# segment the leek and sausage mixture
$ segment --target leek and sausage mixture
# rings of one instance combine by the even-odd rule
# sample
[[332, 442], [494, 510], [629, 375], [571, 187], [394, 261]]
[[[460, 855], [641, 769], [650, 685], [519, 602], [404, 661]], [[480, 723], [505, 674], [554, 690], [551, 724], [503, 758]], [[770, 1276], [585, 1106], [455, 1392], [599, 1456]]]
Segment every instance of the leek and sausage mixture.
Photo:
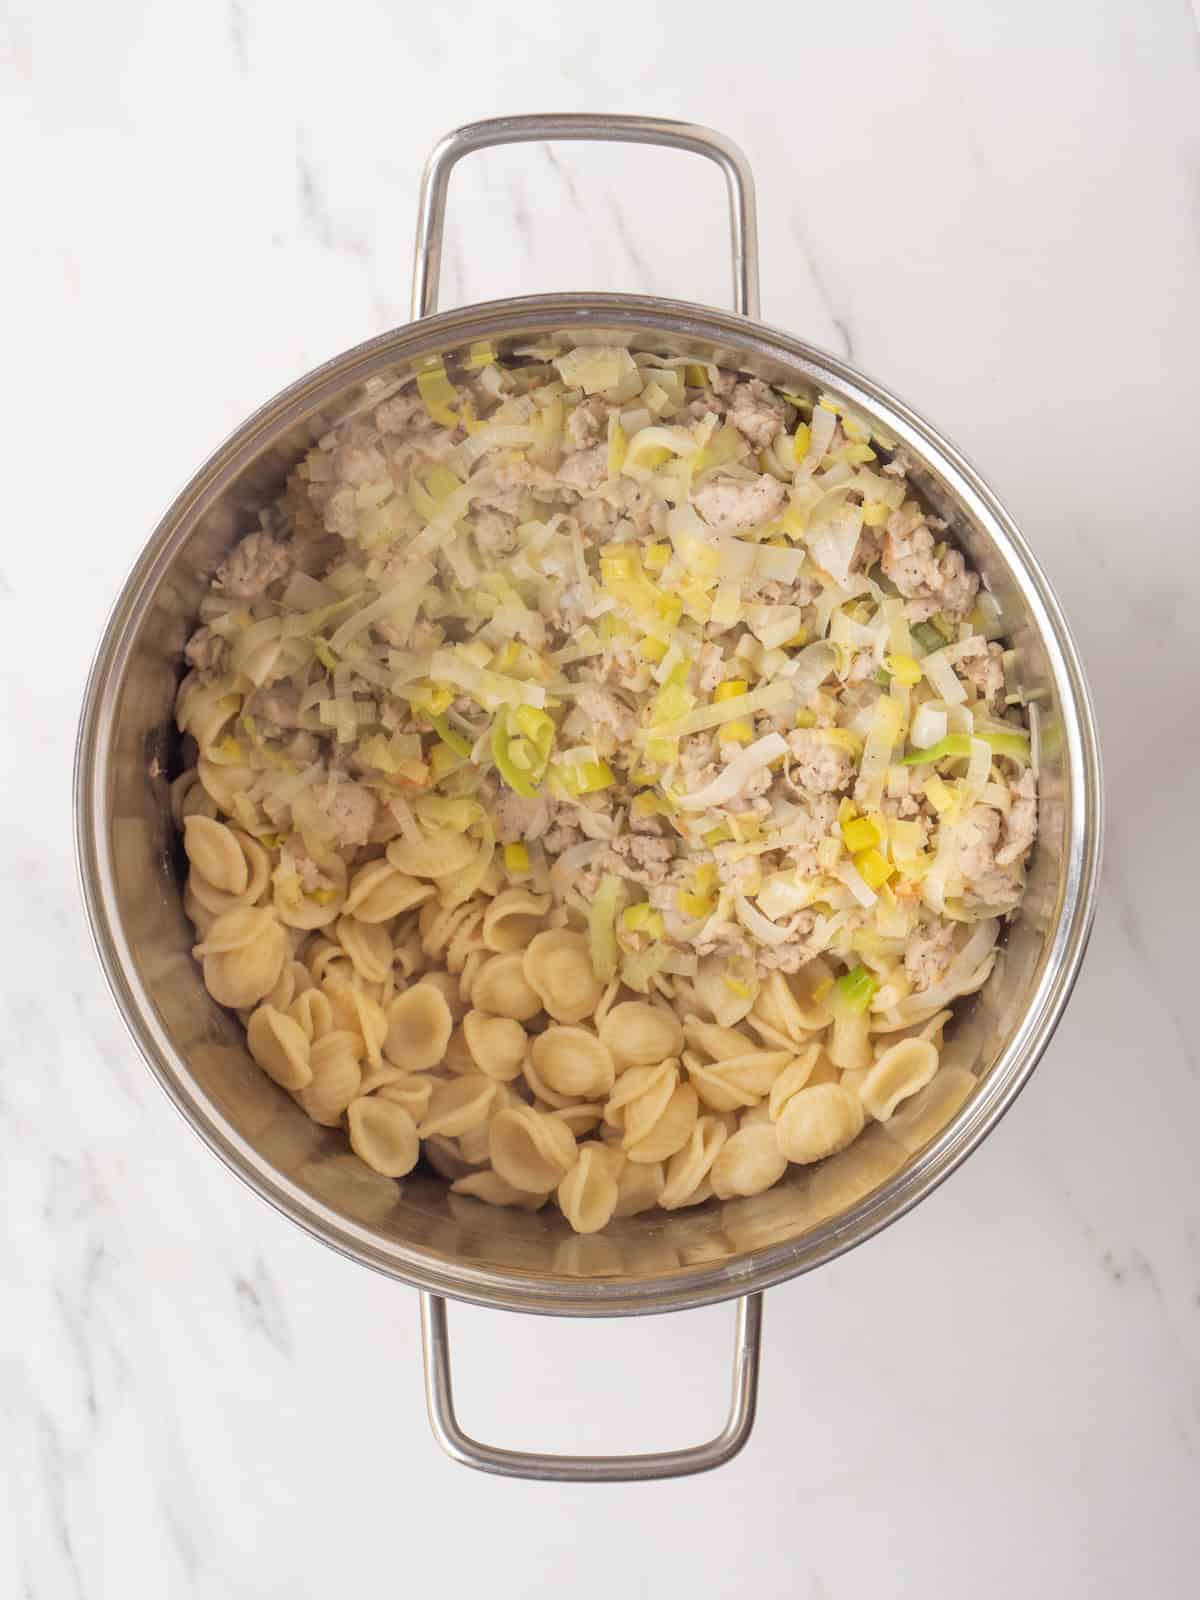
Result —
[[[752, 1051], [794, 1052], [831, 1030], [809, 1093], [849, 1075], [854, 1091], [883, 1047], [939, 1032], [946, 1003], [984, 981], [1002, 919], [1018, 905], [1036, 825], [1035, 777], [1018, 694], [1009, 690], [995, 604], [863, 420], [829, 395], [809, 399], [703, 363], [614, 348], [543, 344], [501, 357], [480, 345], [452, 372], [432, 362], [412, 380], [382, 387], [305, 455], [280, 498], [219, 568], [189, 645], [177, 719], [197, 748], [177, 795], [178, 816], [223, 824], [261, 888], [250, 900], [227, 841], [196, 828], [188, 909], [211, 944], [213, 920], [273, 904], [295, 968], [352, 959], [354, 906], [383, 903], [396, 960], [384, 1004], [431, 965], [429, 928], [469, 906], [518, 890], [527, 933], [560, 929], [585, 950], [603, 1010], [638, 999], [739, 1035]], [[714, 1036], [674, 1066], [676, 1094], [692, 1080], [715, 1118], [734, 1113], [702, 1073], [741, 1049]], [[509, 946], [459, 940], [456, 1011], [467, 1008], [470, 972]], [[537, 1085], [519, 1103], [563, 1120], [580, 1098]], [[427, 892], [379, 897], [385, 863]], [[249, 1010], [265, 996], [252, 981], [226, 1002]], [[199, 953], [227, 963], [238, 931]], [[442, 1158], [457, 1177], [476, 1166], [456, 1149]], [[746, 1115], [770, 1094], [770, 1085], [737, 1102]]]

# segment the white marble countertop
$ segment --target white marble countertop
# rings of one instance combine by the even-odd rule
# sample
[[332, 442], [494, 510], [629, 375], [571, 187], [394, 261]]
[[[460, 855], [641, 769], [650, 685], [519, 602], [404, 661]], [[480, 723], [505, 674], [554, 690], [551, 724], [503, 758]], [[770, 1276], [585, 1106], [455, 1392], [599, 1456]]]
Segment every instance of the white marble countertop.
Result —
[[[7, 155], [0, 285], [7, 310], [5, 524], [0, 560], [4, 924], [0, 930], [0, 1595], [47, 1600], [444, 1595], [667, 1595], [1183, 1597], [1200, 1563], [1200, 1058], [1195, 1041], [1197, 464], [1200, 80], [1195, 19], [1180, 1], [792, 6], [481, 4], [410, 8], [347, 0], [313, 23], [285, 3], [85, 7], [17, 0], [0, 25], [0, 126]], [[229, 1178], [167, 1106], [125, 1036], [95, 968], [77, 897], [70, 845], [70, 764], [81, 683], [108, 604], [163, 506], [205, 453], [260, 400], [326, 356], [404, 318], [416, 182], [427, 148], [450, 125], [501, 111], [575, 108], [663, 113], [712, 123], [745, 146], [760, 183], [765, 318], [848, 356], [947, 428], [1009, 502], [1057, 586], [1089, 666], [1106, 746], [1110, 822], [1100, 917], [1081, 984], [1045, 1062], [1007, 1121], [954, 1179], [881, 1240], [768, 1296], [761, 1416], [746, 1454], [717, 1475], [675, 1484], [578, 1489], [485, 1480], [440, 1457], [423, 1417], [415, 1295], [317, 1247]], [[618, 288], [723, 300], [727, 275], [719, 179], [679, 154], [532, 147], [477, 158], [454, 179], [445, 302], [545, 289]], [[731, 1311], [597, 1325], [453, 1312], [464, 1420], [486, 1438], [554, 1449], [644, 1449], [697, 1439], [724, 1407]]]

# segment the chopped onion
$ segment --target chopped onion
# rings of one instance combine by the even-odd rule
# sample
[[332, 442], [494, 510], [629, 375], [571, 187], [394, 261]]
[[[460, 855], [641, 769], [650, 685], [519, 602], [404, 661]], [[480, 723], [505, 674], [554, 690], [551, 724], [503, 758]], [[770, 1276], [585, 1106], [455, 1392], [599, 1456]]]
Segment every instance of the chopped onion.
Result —
[[863, 508], [859, 505], [846, 505], [818, 531], [809, 534], [809, 547], [815, 561], [839, 584], [843, 584], [850, 578], [850, 568], [863, 526]]
[[754, 563], [754, 576], [761, 581], [775, 581], [787, 584], [795, 583], [805, 562], [806, 553], [801, 547], [785, 548], [769, 545], [759, 545]]
[[948, 735], [948, 724], [946, 710], [936, 708], [932, 703], [926, 702], [919, 707], [912, 720], [909, 738], [914, 749], [928, 749], [937, 744]]
[[848, 889], [860, 906], [867, 908], [875, 905], [878, 897], [865, 881], [852, 862], [844, 858], [833, 867], [833, 875]]
[[789, 663], [786, 672], [794, 694], [801, 703], [807, 702], [834, 669], [837, 661], [837, 653], [831, 645], [823, 641], [817, 641], [804, 647]]
[[736, 917], [762, 944], [777, 948], [795, 937], [795, 929], [790, 925], [780, 926], [770, 921], [757, 910], [744, 895], [735, 895], [734, 906]]
[[964, 780], [966, 788], [974, 795], [981, 793], [989, 778], [992, 764], [992, 751], [990, 745], [982, 739], [971, 738], [969, 763]]
[[802, 608], [792, 605], [755, 605], [743, 607], [742, 619], [767, 650], [776, 649], [787, 643], [801, 627]]
[[966, 699], [966, 690], [954, 671], [952, 666], [944, 651], [937, 651], [926, 656], [919, 662], [922, 670], [939, 698], [951, 706], [963, 703]]
[[795, 467], [795, 477], [799, 479], [810, 478], [824, 457], [834, 436], [838, 420], [832, 411], [818, 405], [813, 408], [809, 443], [804, 458]]

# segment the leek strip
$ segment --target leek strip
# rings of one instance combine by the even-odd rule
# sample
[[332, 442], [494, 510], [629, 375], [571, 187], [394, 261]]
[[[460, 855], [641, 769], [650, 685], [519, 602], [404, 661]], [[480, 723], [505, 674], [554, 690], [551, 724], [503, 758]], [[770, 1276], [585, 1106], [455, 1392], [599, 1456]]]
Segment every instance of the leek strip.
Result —
[[696, 709], [676, 721], [663, 723], [639, 731], [637, 737], [642, 742], [655, 738], [675, 738], [721, 726], [726, 723], [779, 707], [794, 698], [795, 690], [793, 684], [786, 680], [768, 683], [753, 691]]

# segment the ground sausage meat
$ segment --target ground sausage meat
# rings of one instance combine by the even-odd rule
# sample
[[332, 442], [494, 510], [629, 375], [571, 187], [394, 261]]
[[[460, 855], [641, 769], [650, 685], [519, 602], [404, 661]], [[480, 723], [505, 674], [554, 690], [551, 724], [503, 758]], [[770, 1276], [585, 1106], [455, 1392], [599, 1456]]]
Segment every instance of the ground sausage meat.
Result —
[[699, 662], [700, 671], [699, 684], [702, 691], [710, 695], [727, 676], [727, 666], [723, 651], [719, 646], [710, 643], [703, 646], [700, 653]]
[[481, 552], [486, 555], [499, 556], [510, 554], [516, 545], [515, 519], [494, 509], [483, 509], [476, 515], [474, 523], [475, 538]]
[[635, 715], [611, 692], [598, 688], [586, 687], [579, 692], [576, 698], [576, 705], [592, 722], [596, 729], [608, 731], [622, 744], [633, 738], [637, 725]]
[[970, 900], [998, 910], [1007, 908], [1016, 903], [1020, 892], [1019, 876], [1013, 869], [998, 864], [997, 851], [1001, 833], [1001, 815], [994, 808], [976, 804], [968, 814], [963, 825], [963, 840], [958, 861], [958, 869], [962, 876], [967, 896]]
[[256, 532], [243, 539], [217, 569], [215, 580], [216, 586], [235, 598], [255, 599], [274, 583], [287, 576], [292, 568], [292, 558], [288, 547], [264, 532]]
[[933, 537], [919, 508], [904, 506], [889, 517], [883, 543], [882, 566], [885, 575], [911, 604], [906, 609], [910, 620], [921, 621], [941, 610], [956, 618], [969, 611], [979, 587], [979, 575], [967, 571], [961, 553], [950, 548], [937, 555]]
[[994, 713], [1003, 710], [1005, 703], [1005, 681], [1001, 647], [995, 643], [988, 643], [979, 635], [968, 641], [972, 649], [959, 655], [956, 665], [957, 672], [975, 687], [982, 702]]
[[904, 963], [906, 974], [916, 991], [924, 991], [935, 985], [949, 967], [953, 955], [954, 925], [946, 921], [933, 924], [922, 924], [910, 941], [905, 953]]
[[747, 481], [729, 478], [715, 479], [703, 485], [692, 496], [693, 504], [708, 525], [719, 531], [755, 528], [771, 520], [780, 511], [786, 497], [785, 485], [769, 474], [763, 474], [755, 479]]
[[505, 787], [499, 787], [487, 802], [498, 840], [502, 843], [537, 840], [546, 832], [551, 820], [551, 802], [543, 797], [524, 798]]
[[727, 419], [750, 443], [761, 449], [768, 447], [785, 426], [786, 403], [759, 379], [752, 379], [747, 382], [739, 382], [734, 389]]
[[803, 790], [819, 794], [835, 793], [847, 789], [855, 777], [855, 763], [849, 752], [823, 738], [820, 731], [815, 729], [796, 729], [786, 737], [791, 754], [791, 774], [793, 782]]
[[206, 681], [218, 676], [225, 670], [228, 661], [229, 642], [210, 627], [202, 626], [194, 632], [185, 647], [185, 659]]
[[999, 866], [1009, 866], [1021, 860], [1034, 842], [1037, 831], [1037, 805], [1036, 786], [1032, 771], [1026, 769], [1017, 783], [1012, 786], [1012, 805], [1003, 819], [1001, 847], [996, 851], [996, 861]]
[[558, 469], [558, 477], [562, 483], [583, 493], [598, 488], [608, 478], [608, 446], [601, 445], [567, 455]]
[[356, 847], [367, 843], [376, 819], [377, 803], [373, 792], [349, 780], [333, 780], [317, 789], [317, 803], [323, 814], [333, 826], [338, 846], [344, 848]]
[[608, 406], [600, 397], [593, 397], [583, 401], [573, 409], [566, 420], [566, 433], [573, 446], [580, 451], [596, 445], [606, 437]]
[[613, 840], [611, 851], [599, 859], [605, 870], [620, 873], [634, 881], [649, 884], [660, 883], [666, 878], [673, 855], [673, 847], [668, 840], [648, 836], [628, 834]]

